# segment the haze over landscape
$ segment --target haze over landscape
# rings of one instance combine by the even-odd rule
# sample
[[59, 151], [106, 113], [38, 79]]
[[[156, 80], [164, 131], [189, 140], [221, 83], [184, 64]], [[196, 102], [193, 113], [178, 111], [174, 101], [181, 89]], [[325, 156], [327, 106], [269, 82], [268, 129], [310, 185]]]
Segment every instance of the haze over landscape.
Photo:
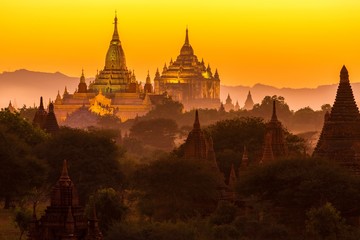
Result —
[[[7, 107], [10, 100], [16, 107], [20, 108], [24, 105], [29, 106], [38, 105], [39, 96], [43, 96], [45, 103], [48, 103], [49, 99], [54, 100], [59, 89], [61, 95], [66, 85], [69, 92], [73, 92], [77, 87], [79, 81], [79, 77], [69, 77], [59, 72], [55, 73], [34, 72], [22, 69], [14, 72], [5, 72], [0, 75], [0, 88], [5, 90], [0, 101], [0, 107]], [[302, 88], [298, 89], [290, 88], [277, 88], [272, 86], [261, 84], [256, 84], [252, 86], [244, 86], [240, 84], [232, 86], [221, 85], [221, 100], [224, 102], [229, 93], [235, 105], [237, 100], [240, 106], [243, 106], [248, 92], [250, 90], [255, 103], [260, 103], [266, 95], [272, 96], [275, 95], [284, 97], [290, 108], [295, 111], [301, 108], [309, 106], [315, 110], [319, 110], [322, 104], [333, 104], [337, 86], [337, 84], [325, 85], [314, 88]], [[358, 102], [360, 98], [360, 83], [352, 83], [355, 98]], [[90, 77], [87, 82], [94, 79]]]

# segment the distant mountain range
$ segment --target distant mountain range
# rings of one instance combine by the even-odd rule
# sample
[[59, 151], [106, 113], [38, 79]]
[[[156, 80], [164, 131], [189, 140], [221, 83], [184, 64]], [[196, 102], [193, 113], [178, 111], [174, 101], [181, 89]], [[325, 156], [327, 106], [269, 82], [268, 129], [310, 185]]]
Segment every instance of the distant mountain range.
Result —
[[[335, 98], [338, 84], [324, 85], [319, 86], [316, 88], [301, 88], [297, 89], [291, 88], [278, 88], [266, 85], [260, 84], [256, 84], [252, 87], [238, 86], [221, 86], [221, 98], [224, 103], [229, 93], [234, 105], [238, 100], [240, 107], [243, 107], [247, 96], [250, 90], [254, 103], [261, 103], [262, 99], [266, 96], [271, 96], [275, 95], [284, 97], [286, 102], [289, 106], [291, 110], [297, 110], [308, 106], [315, 110], [319, 110], [323, 104], [328, 104], [333, 105]], [[351, 83], [356, 102], [360, 101], [360, 83]]]
[[[64, 91], [65, 85], [70, 93], [74, 92], [78, 85], [80, 76], [76, 77], [70, 77], [58, 72], [52, 73], [36, 72], [23, 69], [12, 72], [4, 72], [0, 74], [0, 87], [1, 91], [0, 100], [0, 108], [8, 106], [10, 100], [19, 108], [26, 104], [27, 106], [38, 105], [40, 96], [43, 96], [45, 103], [56, 98], [57, 92], [59, 89], [61, 96]], [[320, 86], [316, 88], [303, 88], [299, 89], [287, 88], [278, 88], [261, 84], [256, 84], [252, 87], [242, 86], [221, 86], [221, 99], [224, 103], [228, 93], [235, 104], [237, 100], [242, 108], [249, 90], [255, 103], [260, 103], [264, 96], [269, 95], [274, 95], [283, 96], [292, 110], [296, 110], [303, 107], [309, 106], [315, 110], [320, 109], [321, 105], [326, 103], [333, 104], [337, 88], [337, 84], [327, 85]], [[360, 97], [360, 83], [352, 83], [352, 86], [356, 100], [359, 101]], [[88, 78], [87, 83], [94, 79]]]

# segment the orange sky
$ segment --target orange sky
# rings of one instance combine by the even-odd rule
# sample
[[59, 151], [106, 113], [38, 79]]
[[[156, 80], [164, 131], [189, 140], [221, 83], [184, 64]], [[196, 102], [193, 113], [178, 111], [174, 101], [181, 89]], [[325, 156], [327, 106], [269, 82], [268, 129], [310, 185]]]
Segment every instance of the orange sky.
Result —
[[2, 0], [0, 14], [0, 71], [11, 71], [22, 68], [33, 70], [52, 72], [58, 71], [71, 76], [80, 76], [83, 67], [87, 77], [93, 77], [98, 69], [103, 69], [105, 55], [112, 35], [114, 12], [118, 12], [120, 38], [126, 55], [128, 68], [134, 69], [138, 80], [144, 81], [148, 68], [153, 78], [156, 67], [162, 68], [164, 63], [177, 56], [183, 43], [186, 25], [189, 25], [190, 42], [197, 56], [210, 63], [212, 69], [218, 68], [223, 85], [250, 85], [261, 83], [281, 87], [313, 87], [324, 84], [337, 83], [341, 65], [347, 64], [352, 82], [360, 82], [360, 1], [356, 0], [221, 0], [183, 0], [179, 1], [159, 0], [99, 0], [95, 1], [79, 0], [63, 0], [59, 1], [39, 0]]

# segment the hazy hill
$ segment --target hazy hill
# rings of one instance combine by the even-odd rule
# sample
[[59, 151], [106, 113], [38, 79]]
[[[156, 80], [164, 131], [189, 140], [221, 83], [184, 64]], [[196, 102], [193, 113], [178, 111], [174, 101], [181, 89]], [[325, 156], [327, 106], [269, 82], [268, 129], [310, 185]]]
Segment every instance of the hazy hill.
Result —
[[[10, 100], [18, 106], [16, 107], [22, 107], [23, 104], [29, 105], [38, 104], [40, 95], [43, 96], [46, 103], [51, 99], [54, 100], [59, 89], [61, 96], [66, 85], [68, 90], [71, 94], [77, 87], [80, 76], [76, 77], [69, 77], [59, 72], [53, 73], [35, 72], [22, 69], [12, 72], [4, 72], [0, 74], [0, 86], [1, 92], [0, 103], [0, 107], [6, 107]], [[240, 86], [221, 86], [221, 98], [224, 103], [228, 93], [229, 93], [234, 103], [238, 100], [241, 107], [243, 106], [248, 92], [250, 90], [255, 103], [259, 103], [267, 95], [280, 95], [284, 97], [291, 109], [296, 110], [303, 107], [309, 106], [314, 109], [319, 109], [322, 104], [328, 103], [332, 105], [334, 101], [337, 87], [337, 84], [320, 86], [316, 88], [303, 88], [299, 89], [285, 88], [277, 88], [270, 86], [260, 84], [256, 84], [252, 87]], [[352, 83], [355, 97], [357, 101], [360, 99], [360, 83]]]
[[34, 103], [38, 106], [40, 96], [43, 96], [46, 104], [50, 99], [55, 100], [58, 90], [60, 90], [61, 95], [64, 91], [64, 87], [67, 86], [69, 92], [73, 92], [77, 86], [80, 77], [69, 77], [59, 72], [53, 73], [35, 72], [22, 69], [14, 72], [4, 72], [0, 74], [0, 86], [1, 92], [0, 103], [0, 107], [7, 106], [10, 100], [16, 103], [17, 107], [21, 107], [25, 104], [31, 107]]
[[[320, 109], [322, 105], [327, 103], [332, 105], [334, 102], [337, 88], [338, 84], [328, 85], [323, 85], [316, 88], [303, 88], [299, 89], [285, 88], [277, 88], [270, 86], [260, 84], [256, 84], [252, 87], [238, 86], [221, 86], [221, 97], [224, 102], [229, 92], [232, 101], [233, 100], [234, 105], [238, 99], [240, 107], [243, 107], [245, 101], [249, 90], [251, 91], [252, 97], [255, 103], [260, 103], [264, 97], [264, 96], [268, 95], [272, 96], [273, 95], [283, 96], [290, 107], [290, 109], [295, 110], [308, 106], [316, 110]], [[355, 98], [358, 103], [360, 96], [360, 83], [351, 83]]]

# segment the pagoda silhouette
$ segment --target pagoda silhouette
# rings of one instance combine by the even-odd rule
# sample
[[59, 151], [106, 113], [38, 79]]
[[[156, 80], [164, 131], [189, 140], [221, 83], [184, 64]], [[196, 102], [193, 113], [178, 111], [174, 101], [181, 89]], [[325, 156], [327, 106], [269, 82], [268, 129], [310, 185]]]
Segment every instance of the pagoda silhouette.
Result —
[[354, 99], [353, 92], [350, 84], [348, 71], [345, 66], [343, 66], [340, 73], [340, 82], [337, 91], [336, 98], [330, 113], [325, 114], [324, 125], [318, 142], [313, 154], [314, 157], [323, 158], [332, 162], [335, 162], [349, 170], [358, 176], [360, 173], [360, 116], [358, 108]]

